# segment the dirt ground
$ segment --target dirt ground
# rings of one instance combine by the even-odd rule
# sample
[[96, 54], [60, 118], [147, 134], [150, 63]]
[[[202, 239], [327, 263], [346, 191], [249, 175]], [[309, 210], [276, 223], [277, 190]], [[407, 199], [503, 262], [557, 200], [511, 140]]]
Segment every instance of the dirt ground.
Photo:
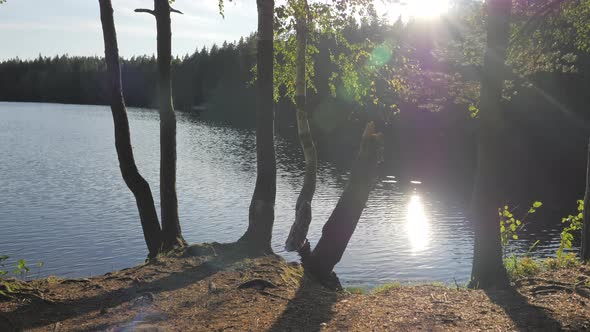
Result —
[[192, 247], [169, 257], [159, 258], [156, 262], [87, 279], [68, 279], [50, 278], [23, 283], [15, 298], [0, 300], [0, 331], [241, 331], [561, 331], [590, 331], [590, 266], [545, 272], [534, 278], [523, 279], [515, 282], [515, 291], [487, 291], [431, 285], [393, 286], [381, 291], [364, 295], [326, 289], [305, 274], [299, 264], [286, 262], [278, 256], [247, 258], [238, 248], [216, 244]]

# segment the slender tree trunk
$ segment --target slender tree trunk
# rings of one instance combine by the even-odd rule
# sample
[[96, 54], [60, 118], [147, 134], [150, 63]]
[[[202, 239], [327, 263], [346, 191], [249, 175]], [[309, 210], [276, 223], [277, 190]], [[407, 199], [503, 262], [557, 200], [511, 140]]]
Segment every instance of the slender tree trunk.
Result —
[[306, 57], [307, 21], [307, 0], [302, 0], [297, 3], [296, 28], [297, 49], [296, 60], [296, 109], [298, 132], [300, 143], [304, 153], [305, 163], [305, 173], [303, 186], [297, 200], [295, 210], [295, 221], [291, 228], [290, 232], [285, 244], [286, 251], [293, 251], [301, 249], [305, 243], [312, 217], [312, 211], [311, 204], [316, 188], [317, 160], [317, 153], [313, 138], [310, 129], [306, 107]]
[[498, 211], [499, 207], [503, 205], [502, 194], [498, 187], [502, 182], [502, 173], [497, 167], [502, 159], [501, 132], [503, 125], [503, 111], [501, 107], [501, 97], [504, 79], [506, 51], [508, 43], [511, 6], [511, 0], [488, 0], [487, 5], [487, 46], [484, 60], [483, 75], [481, 85], [480, 110], [480, 129], [478, 147], [478, 166], [473, 196], [472, 208], [475, 234], [474, 255], [470, 286], [476, 288], [482, 288], [503, 287], [508, 285], [508, 280], [502, 258]]
[[581, 259], [584, 261], [590, 261], [590, 141], [589, 143], [587, 157], [587, 163], [586, 184], [584, 200], [583, 221], [582, 231], [581, 252]]
[[163, 241], [165, 250], [187, 244], [182, 236], [178, 212], [178, 205], [176, 189], [176, 163], [177, 159], [176, 148], [176, 119], [173, 104], [171, 89], [171, 31], [170, 6], [167, 0], [154, 0], [154, 14], [156, 18], [157, 30], [157, 55], [159, 86], [160, 136], [160, 194]]
[[378, 159], [381, 148], [381, 135], [375, 133], [374, 123], [370, 121], [367, 125], [362, 138], [360, 150], [351, 172], [350, 177], [341, 197], [331, 215], [323, 228], [321, 237], [314, 249], [308, 257], [302, 255], [304, 268], [324, 281], [329, 278], [335, 265], [339, 262], [354, 232], [367, 200], [375, 178]]
[[239, 242], [246, 242], [253, 249], [266, 252], [271, 252], [271, 242], [274, 219], [274, 209], [276, 193], [276, 165], [274, 141], [274, 112], [273, 89], [273, 36], [274, 0], [257, 0], [258, 18], [257, 51], [256, 121], [257, 178], [254, 192], [249, 209], [249, 227]]
[[152, 194], [148, 183], [140, 174], [135, 163], [131, 142], [129, 124], [121, 84], [121, 76], [117, 41], [113, 15], [113, 8], [110, 0], [99, 0], [102, 26], [105, 48], [105, 56], [107, 67], [110, 97], [110, 101], [114, 124], [115, 134], [115, 144], [122, 176], [126, 184], [135, 197], [146, 243], [149, 251], [149, 257], [155, 257], [161, 249], [161, 232]]

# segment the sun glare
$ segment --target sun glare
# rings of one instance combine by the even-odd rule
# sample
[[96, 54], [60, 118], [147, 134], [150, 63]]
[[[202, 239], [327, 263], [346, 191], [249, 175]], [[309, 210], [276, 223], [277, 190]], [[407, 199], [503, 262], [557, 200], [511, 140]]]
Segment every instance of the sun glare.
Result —
[[411, 18], [424, 19], [431, 19], [436, 18], [447, 13], [450, 7], [450, 0], [409, 0], [402, 2], [402, 3], [383, 8], [386, 14], [392, 22], [397, 20], [400, 14], [405, 22], [406, 21]]
[[438, 17], [444, 14], [448, 11], [449, 7], [449, 0], [409, 0], [405, 9], [407, 14], [411, 17], [422, 18], [433, 18]]
[[417, 195], [413, 195], [411, 198], [407, 208], [406, 223], [406, 229], [408, 238], [413, 251], [420, 251], [427, 248], [429, 240], [429, 224], [421, 198]]

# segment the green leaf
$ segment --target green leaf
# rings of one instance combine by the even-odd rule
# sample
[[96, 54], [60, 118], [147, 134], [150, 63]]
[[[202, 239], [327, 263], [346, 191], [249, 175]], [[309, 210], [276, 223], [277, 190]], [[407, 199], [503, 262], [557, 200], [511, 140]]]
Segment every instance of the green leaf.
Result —
[[537, 208], [541, 207], [543, 203], [539, 201], [537, 201], [533, 203], [533, 207], [536, 208]]
[[518, 235], [514, 234], [513, 233], [512, 237], [515, 241], [516, 240], [518, 239]]

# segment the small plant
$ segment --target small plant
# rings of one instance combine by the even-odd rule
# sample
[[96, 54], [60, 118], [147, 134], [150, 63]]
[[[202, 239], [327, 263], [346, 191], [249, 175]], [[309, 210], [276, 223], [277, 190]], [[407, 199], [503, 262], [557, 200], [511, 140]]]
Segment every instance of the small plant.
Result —
[[365, 288], [359, 287], [346, 287], [346, 289], [345, 290], [352, 294], [358, 295], [362, 295], [366, 293], [366, 292]]
[[583, 200], [577, 200], [578, 206], [577, 211], [579, 212], [575, 215], [569, 215], [568, 217], [562, 218], [562, 223], [566, 225], [562, 231], [560, 237], [560, 245], [557, 251], [557, 258], [561, 260], [564, 256], [564, 250], [568, 249], [568, 250], [572, 249], [572, 242], [574, 239], [574, 234], [581, 232], [583, 223], [583, 218], [584, 204]]
[[575, 253], [571, 252], [569, 253], [565, 253], [558, 257], [554, 257], [545, 259], [544, 264], [547, 269], [551, 270], [555, 270], [563, 268], [572, 268], [577, 267], [582, 263]]
[[[30, 271], [29, 267], [24, 259], [17, 260], [14, 270], [10, 271], [5, 269], [6, 265], [5, 261], [6, 262], [10, 257], [6, 255], [0, 255], [0, 296], [9, 297], [11, 293], [18, 291], [21, 287], [18, 282], [7, 280], [5, 278], [10, 272], [14, 276], [23, 280], [26, 278]], [[40, 261], [36, 264], [38, 268], [38, 275], [40, 275], [40, 270], [43, 265], [44, 264]]]
[[526, 256], [519, 259], [516, 255], [512, 255], [512, 256], [504, 261], [508, 275], [513, 280], [526, 277], [530, 277], [535, 275], [542, 271], [542, 266], [540, 262], [531, 257]]
[[[519, 238], [518, 233], [525, 227], [528, 216], [536, 212], [536, 210], [542, 206], [542, 202], [538, 201], [535, 201], [525, 214], [524, 216], [519, 219], [515, 217], [513, 213], [514, 209], [511, 210], [506, 204], [503, 208], [499, 208], [498, 211], [500, 219], [500, 227], [501, 243], [503, 247], [504, 256], [506, 259], [507, 255], [508, 245], [511, 240], [516, 240]], [[528, 255], [533, 248], [539, 243], [536, 241], [526, 254]]]

